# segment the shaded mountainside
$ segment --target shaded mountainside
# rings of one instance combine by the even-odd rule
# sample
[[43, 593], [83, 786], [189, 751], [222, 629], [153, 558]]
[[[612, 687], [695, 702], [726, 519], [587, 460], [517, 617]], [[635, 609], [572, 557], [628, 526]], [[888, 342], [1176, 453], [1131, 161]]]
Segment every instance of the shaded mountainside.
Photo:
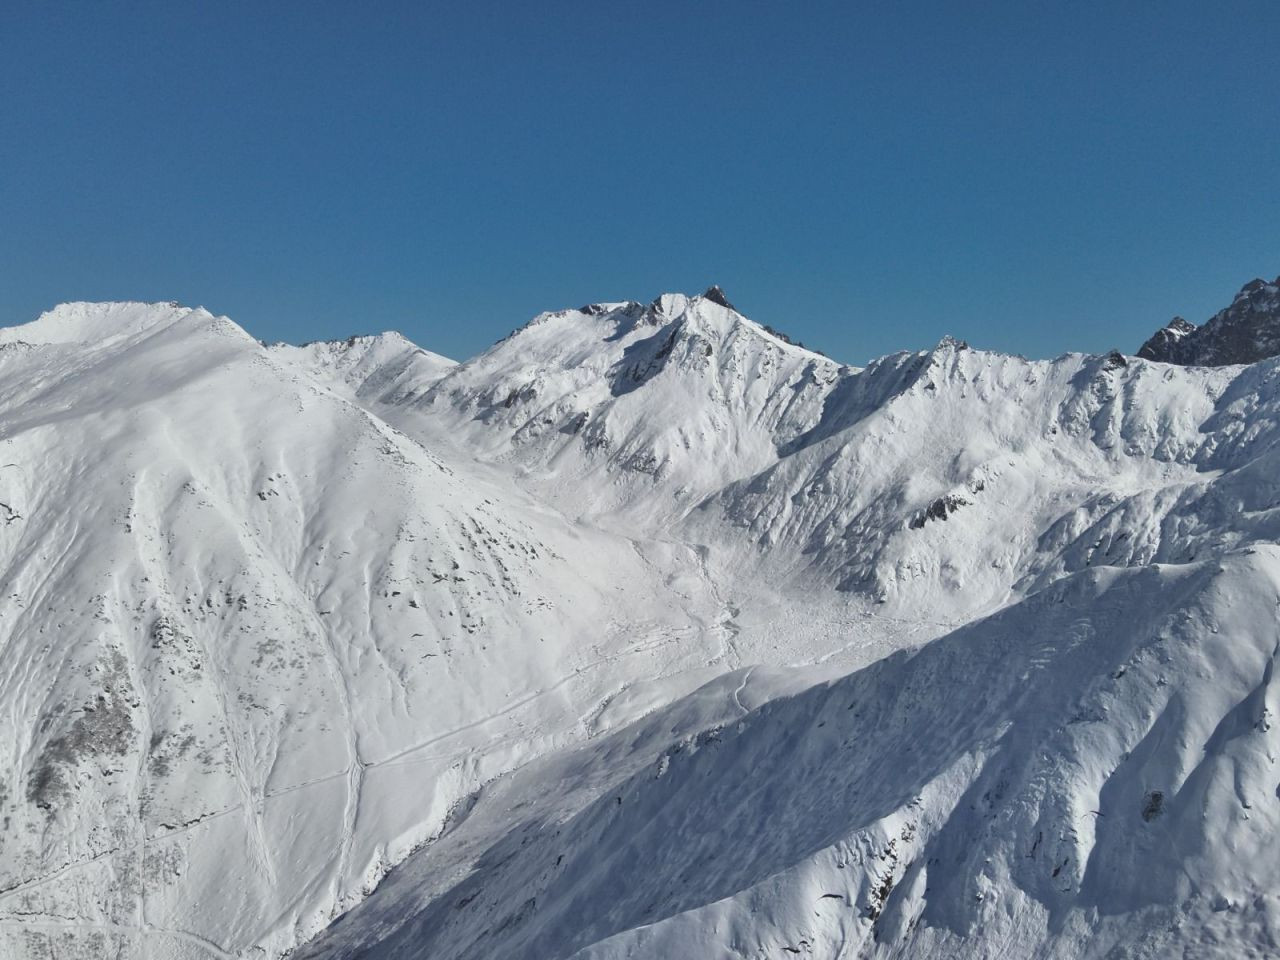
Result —
[[[479, 356], [458, 365], [392, 334], [297, 346], [259, 344], [229, 320], [170, 304], [69, 304], [0, 335], [0, 780], [0, 960], [100, 957], [282, 957], [698, 957], [1268, 956], [1280, 936], [1271, 843], [1280, 814], [1275, 723], [1280, 519], [1280, 359], [1216, 367], [1077, 355], [1041, 362], [971, 349], [954, 339], [855, 368], [835, 363], [742, 316], [717, 287], [696, 298], [677, 294], [544, 314]], [[1275, 285], [1250, 286], [1239, 316], [1263, 316]]]
[[[704, 697], [694, 697], [562, 762], [529, 767], [477, 802], [445, 847], [424, 850], [302, 957], [415, 957], [604, 958], [930, 957], [1264, 956], [1279, 946], [1278, 868], [1272, 848], [1280, 811], [1275, 795], [1274, 671], [1280, 552], [1274, 548], [1185, 567], [1107, 568], [1077, 574], [991, 618], [840, 679], [815, 685], [689, 733], [694, 717], [706, 724]], [[643, 766], [602, 783], [617, 755], [643, 758]]]
[[1198, 328], [1179, 316], [1142, 345], [1138, 357], [1162, 362], [1186, 365], [1216, 366], [1253, 363], [1280, 354], [1280, 277], [1273, 281], [1254, 279], [1237, 293], [1232, 304]]

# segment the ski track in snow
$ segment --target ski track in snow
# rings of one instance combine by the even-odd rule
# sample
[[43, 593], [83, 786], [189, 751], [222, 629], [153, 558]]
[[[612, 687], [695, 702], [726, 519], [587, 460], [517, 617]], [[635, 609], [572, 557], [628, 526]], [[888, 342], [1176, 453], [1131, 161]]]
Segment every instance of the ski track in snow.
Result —
[[[346, 800], [343, 817], [342, 833], [333, 874], [334, 898], [338, 898], [341, 885], [348, 874], [350, 853], [359, 811], [365, 764], [361, 759], [349, 685], [332, 636], [322, 617], [317, 613], [313, 619], [313, 625], [320, 640], [326, 666], [332, 687], [338, 697], [346, 736], [345, 743], [349, 758], [348, 766], [344, 772], [346, 779]], [[313, 783], [325, 782], [322, 777]]]

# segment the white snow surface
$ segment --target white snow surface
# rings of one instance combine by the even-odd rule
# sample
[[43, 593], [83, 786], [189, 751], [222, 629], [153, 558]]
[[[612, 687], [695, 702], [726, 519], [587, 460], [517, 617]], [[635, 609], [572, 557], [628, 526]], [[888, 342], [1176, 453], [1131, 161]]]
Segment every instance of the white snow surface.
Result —
[[0, 960], [80, 957], [413, 958], [1264, 957], [1280, 953], [1280, 783], [1273, 670], [1280, 644], [1280, 360], [1211, 369], [1078, 354], [1042, 362], [973, 350], [954, 340], [852, 369], [791, 344], [710, 298], [670, 296], [543, 315], [475, 359], [457, 365], [391, 334], [295, 347], [260, 344], [229, 320], [171, 304], [67, 304], [0, 335], [0, 941]]

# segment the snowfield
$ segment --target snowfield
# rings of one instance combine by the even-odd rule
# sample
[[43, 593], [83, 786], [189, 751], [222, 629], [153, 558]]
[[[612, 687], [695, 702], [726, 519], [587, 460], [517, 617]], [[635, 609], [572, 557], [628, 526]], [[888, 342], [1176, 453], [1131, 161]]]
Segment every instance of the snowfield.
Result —
[[1036, 361], [974, 350], [957, 341], [848, 368], [745, 319], [716, 291], [547, 313], [460, 365], [391, 334], [298, 346], [260, 344], [229, 320], [171, 304], [66, 304], [0, 337], [0, 958], [294, 958], [1261, 957], [1280, 955], [1280, 776], [1273, 673], [1280, 635], [1280, 358], [1242, 366], [1180, 366], [1115, 355]]

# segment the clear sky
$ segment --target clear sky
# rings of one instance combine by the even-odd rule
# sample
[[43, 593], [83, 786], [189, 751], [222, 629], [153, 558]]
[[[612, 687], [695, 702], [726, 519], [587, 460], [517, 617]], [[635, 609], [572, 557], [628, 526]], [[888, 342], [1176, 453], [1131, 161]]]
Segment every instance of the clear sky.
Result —
[[850, 363], [954, 334], [977, 345], [1035, 356], [1119, 347], [1129, 352], [1175, 312], [1201, 323], [1251, 277], [1280, 275], [1280, 3], [1268, 2], [877, 3], [561, 2], [32, 3], [5, 0], [0, 18], [0, 323], [24, 322], [58, 301], [76, 299], [178, 300], [229, 315], [262, 339], [306, 340], [396, 327], [424, 346], [462, 359], [542, 310], [721, 285], [742, 311]]

